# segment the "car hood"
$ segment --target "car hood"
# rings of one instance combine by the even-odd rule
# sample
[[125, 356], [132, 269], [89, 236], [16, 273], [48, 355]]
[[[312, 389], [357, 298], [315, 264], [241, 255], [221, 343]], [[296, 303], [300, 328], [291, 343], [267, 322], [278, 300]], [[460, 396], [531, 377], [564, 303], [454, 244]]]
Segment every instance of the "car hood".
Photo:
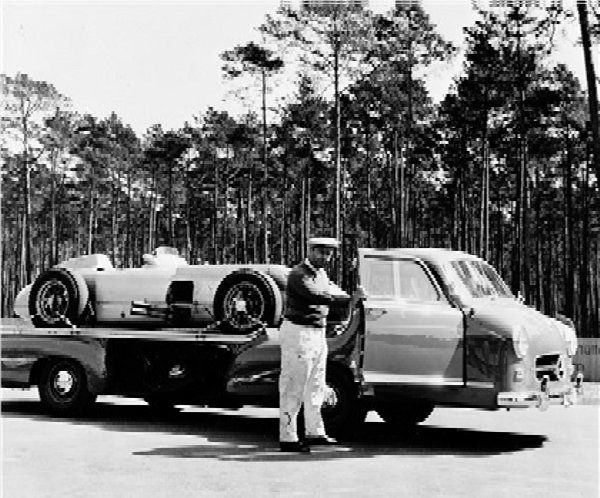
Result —
[[512, 339], [513, 331], [523, 327], [529, 339], [530, 351], [535, 354], [547, 354], [551, 352], [561, 353], [566, 350], [567, 344], [560, 331], [557, 320], [549, 317], [535, 309], [510, 298], [488, 298], [474, 300], [470, 304], [473, 310], [473, 320], [479, 328]]

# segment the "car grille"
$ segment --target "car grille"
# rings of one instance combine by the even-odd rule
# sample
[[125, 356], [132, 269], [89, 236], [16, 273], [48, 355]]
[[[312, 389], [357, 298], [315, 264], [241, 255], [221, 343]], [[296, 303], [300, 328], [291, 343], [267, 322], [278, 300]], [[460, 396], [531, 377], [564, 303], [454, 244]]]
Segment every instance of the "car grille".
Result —
[[562, 380], [567, 375], [566, 368], [566, 364], [563, 358], [558, 354], [550, 354], [536, 357], [536, 362], [535, 366], [537, 380], [541, 380], [547, 376], [549, 381], [555, 381]]

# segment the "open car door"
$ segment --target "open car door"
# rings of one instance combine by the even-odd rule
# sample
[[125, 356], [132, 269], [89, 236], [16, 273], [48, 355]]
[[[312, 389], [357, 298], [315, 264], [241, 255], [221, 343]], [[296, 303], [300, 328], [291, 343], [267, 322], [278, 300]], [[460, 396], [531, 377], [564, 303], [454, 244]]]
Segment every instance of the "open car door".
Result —
[[360, 280], [368, 295], [364, 302], [365, 314], [365, 336], [363, 366], [364, 381], [368, 384], [421, 384], [446, 386], [463, 384], [463, 316], [461, 311], [451, 305], [442, 292], [428, 268], [422, 261], [390, 251], [359, 249], [359, 270]]

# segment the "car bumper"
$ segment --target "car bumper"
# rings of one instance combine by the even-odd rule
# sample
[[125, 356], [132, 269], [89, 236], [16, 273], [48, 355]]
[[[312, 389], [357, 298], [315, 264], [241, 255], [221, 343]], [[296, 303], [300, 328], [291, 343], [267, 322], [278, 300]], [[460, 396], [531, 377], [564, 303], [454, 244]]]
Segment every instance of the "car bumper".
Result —
[[543, 388], [538, 391], [508, 392], [500, 392], [497, 396], [497, 404], [499, 408], [538, 408], [542, 410], [546, 409], [550, 405], [560, 405], [569, 406], [577, 403], [577, 398], [583, 394], [582, 383], [582, 377], [578, 376], [577, 381], [572, 385], [564, 387], [552, 389], [551, 387]]

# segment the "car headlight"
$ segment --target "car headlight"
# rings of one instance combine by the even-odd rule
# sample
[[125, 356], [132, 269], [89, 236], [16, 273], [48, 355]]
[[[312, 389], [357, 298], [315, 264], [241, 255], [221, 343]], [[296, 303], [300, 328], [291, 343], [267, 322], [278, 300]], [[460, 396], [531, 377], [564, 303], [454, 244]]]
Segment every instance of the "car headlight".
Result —
[[513, 346], [517, 357], [521, 358], [525, 357], [528, 351], [529, 347], [529, 339], [525, 326], [521, 325], [514, 328], [512, 334]]
[[558, 326], [560, 333], [567, 345], [567, 351], [569, 356], [574, 356], [577, 350], [578, 342], [576, 334], [574, 329], [562, 323], [559, 323]]

